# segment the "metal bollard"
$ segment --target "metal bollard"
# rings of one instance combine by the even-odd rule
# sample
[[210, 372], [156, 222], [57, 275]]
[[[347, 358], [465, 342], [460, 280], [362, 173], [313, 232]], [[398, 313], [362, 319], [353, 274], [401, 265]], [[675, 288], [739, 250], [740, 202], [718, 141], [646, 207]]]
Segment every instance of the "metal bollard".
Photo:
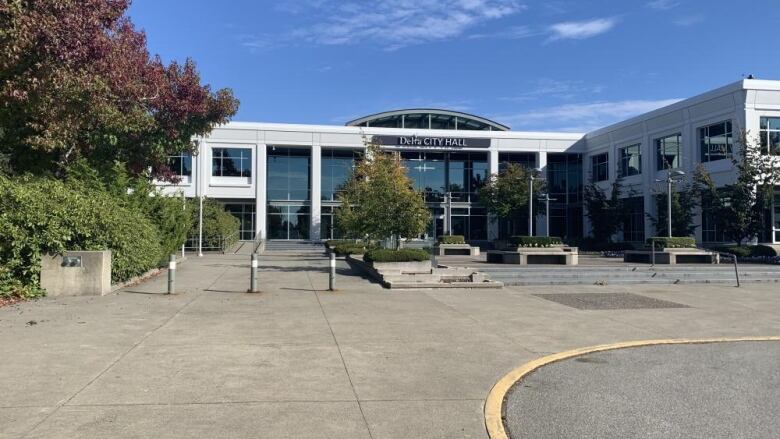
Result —
[[249, 292], [252, 293], [258, 292], [257, 283], [257, 276], [258, 262], [256, 253], [252, 253], [251, 256], [250, 280], [250, 287]]
[[329, 291], [335, 291], [335, 286], [336, 264], [336, 259], [335, 252], [331, 251], [329, 256], [329, 268], [330, 266], [329, 275]]
[[176, 261], [176, 254], [171, 254], [169, 259], [168, 282], [168, 287], [167, 294], [174, 294], [175, 290], [175, 283]]

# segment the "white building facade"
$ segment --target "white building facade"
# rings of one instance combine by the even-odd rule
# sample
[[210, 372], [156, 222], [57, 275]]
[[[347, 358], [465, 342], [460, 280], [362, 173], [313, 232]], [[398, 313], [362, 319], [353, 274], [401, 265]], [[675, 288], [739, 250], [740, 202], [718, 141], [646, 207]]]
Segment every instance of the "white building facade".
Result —
[[[510, 223], [492, 220], [480, 203], [476, 189], [492, 174], [496, 174], [510, 162], [539, 169], [546, 180], [550, 201], [549, 230], [544, 203], [537, 203], [534, 233], [577, 239], [588, 235], [589, 226], [582, 207], [584, 186], [592, 181], [608, 189], [616, 177], [621, 176], [634, 213], [624, 226], [622, 240], [640, 242], [656, 233], [645, 215], [657, 213], [653, 195], [665, 189], [665, 183], [655, 182], [665, 178], [670, 168], [691, 175], [702, 162], [719, 186], [734, 181], [735, 172], [732, 160], [744, 131], [760, 140], [770, 154], [780, 155], [780, 81], [746, 79], [590, 133], [516, 132], [501, 124], [477, 116], [445, 110], [421, 109], [401, 110], [372, 115], [338, 126], [232, 122], [213, 130], [209, 136], [199, 140], [199, 154], [171, 158], [172, 167], [182, 176], [178, 185], [160, 185], [165, 192], [219, 199], [241, 222], [241, 239], [320, 240], [339, 237], [333, 214], [338, 207], [337, 193], [369, 138], [388, 150], [397, 151], [416, 187], [423, 191], [434, 218], [427, 233], [429, 237], [448, 232], [464, 235], [472, 243], [479, 244], [510, 235], [528, 233], [526, 222]], [[767, 213], [770, 224], [762, 241], [780, 243], [780, 186], [776, 187], [774, 208]], [[717, 242], [723, 239], [705, 213], [698, 216], [696, 235], [699, 242]]]

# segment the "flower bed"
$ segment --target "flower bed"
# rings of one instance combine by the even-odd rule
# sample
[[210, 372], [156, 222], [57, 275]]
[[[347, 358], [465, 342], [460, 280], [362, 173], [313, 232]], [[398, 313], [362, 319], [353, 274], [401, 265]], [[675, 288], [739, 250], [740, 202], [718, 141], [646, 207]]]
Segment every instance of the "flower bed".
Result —
[[445, 235], [439, 237], [438, 240], [440, 244], [466, 244], [464, 236], [460, 235]]
[[556, 245], [562, 245], [562, 240], [558, 237], [546, 237], [524, 236], [512, 236], [510, 239], [510, 243], [518, 247], [550, 247]]

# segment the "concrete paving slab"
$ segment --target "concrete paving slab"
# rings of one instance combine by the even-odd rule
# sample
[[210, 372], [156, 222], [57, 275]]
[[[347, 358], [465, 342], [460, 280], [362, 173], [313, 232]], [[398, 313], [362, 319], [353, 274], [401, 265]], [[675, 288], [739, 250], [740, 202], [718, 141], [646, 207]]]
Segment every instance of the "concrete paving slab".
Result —
[[336, 439], [371, 439], [356, 402], [330, 402], [326, 403], [267, 403], [233, 404], [158, 405], [93, 407], [77, 406], [64, 407], [25, 437], [32, 439], [70, 439], [74, 438], [91, 439], [113, 438], [118, 439], [165, 438], [178, 439], [201, 438]]
[[483, 413], [483, 400], [439, 400], [417, 401], [368, 401], [360, 403], [369, 425], [374, 439], [418, 438], [435, 439], [481, 439], [485, 437]]
[[53, 410], [53, 407], [18, 407], [14, 408], [0, 408], [0, 438], [7, 438], [20, 437], [46, 418]]

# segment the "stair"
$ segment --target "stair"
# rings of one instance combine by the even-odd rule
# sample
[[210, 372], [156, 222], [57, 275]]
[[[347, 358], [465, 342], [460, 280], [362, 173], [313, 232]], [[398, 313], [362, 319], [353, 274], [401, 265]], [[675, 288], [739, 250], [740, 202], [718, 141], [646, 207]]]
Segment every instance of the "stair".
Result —
[[313, 254], [311, 253], [321, 254], [325, 254], [325, 248], [323, 244], [319, 242], [303, 240], [268, 240], [265, 244], [265, 253], [284, 253], [307, 254]]
[[[664, 266], [634, 265], [597, 266], [571, 266], [567, 267], [549, 266], [521, 267], [481, 267], [479, 271], [486, 274], [493, 280], [502, 282], [506, 285], [567, 285], [578, 284], [583, 285], [608, 284], [736, 284], [733, 264], [710, 265], [695, 265]], [[780, 282], [780, 266], [744, 264], [739, 267], [740, 282], [745, 283], [757, 282], [766, 283]]]

